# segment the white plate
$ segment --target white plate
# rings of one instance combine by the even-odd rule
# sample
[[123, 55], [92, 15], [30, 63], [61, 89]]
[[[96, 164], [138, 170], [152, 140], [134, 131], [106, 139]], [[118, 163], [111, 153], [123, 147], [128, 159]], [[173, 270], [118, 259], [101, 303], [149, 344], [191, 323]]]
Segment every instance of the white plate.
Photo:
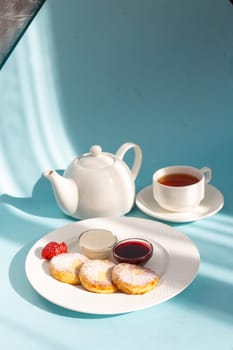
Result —
[[222, 208], [224, 203], [224, 199], [222, 193], [217, 189], [211, 185], [207, 184], [205, 197], [201, 204], [195, 208], [192, 212], [174, 212], [166, 210], [160, 207], [153, 197], [153, 190], [152, 185], [146, 187], [139, 192], [136, 197], [136, 204], [139, 209], [150, 216], [159, 219], [170, 222], [189, 222], [199, 220], [210, 216], [218, 212]]
[[[194, 279], [198, 271], [200, 260], [198, 249], [190, 239], [176, 229], [165, 224], [146, 219], [129, 217], [122, 217], [120, 218], [100, 218], [83, 220], [60, 228], [48, 234], [35, 243], [27, 255], [25, 266], [26, 275], [33, 288], [42, 296], [48, 300], [60, 306], [73, 310], [86, 313], [99, 314], [116, 314], [134, 311], [146, 308], [163, 302], [173, 297], [185, 289]], [[160, 279], [159, 285], [151, 291], [143, 295], [129, 295], [119, 292], [112, 294], [98, 294], [86, 291], [80, 286], [74, 286], [60, 282], [51, 277], [48, 270], [48, 262], [40, 258], [41, 249], [50, 241], [67, 242], [70, 251], [77, 251], [77, 241], [80, 234], [85, 230], [94, 228], [104, 228], [110, 230], [117, 235], [119, 240], [129, 237], [139, 237], [148, 239], [153, 245], [154, 249], [154, 255], [146, 266], [151, 268], [156, 271]]]

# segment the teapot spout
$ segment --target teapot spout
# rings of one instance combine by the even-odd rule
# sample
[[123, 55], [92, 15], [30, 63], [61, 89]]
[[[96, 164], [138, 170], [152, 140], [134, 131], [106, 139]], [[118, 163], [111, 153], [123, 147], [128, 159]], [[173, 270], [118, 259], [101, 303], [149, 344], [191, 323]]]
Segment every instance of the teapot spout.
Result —
[[78, 189], [76, 183], [71, 179], [58, 174], [56, 171], [52, 170], [45, 170], [42, 175], [46, 178], [51, 182], [54, 194], [58, 205], [62, 211], [66, 214], [71, 216], [75, 216], [75, 212], [77, 211], [78, 203]]

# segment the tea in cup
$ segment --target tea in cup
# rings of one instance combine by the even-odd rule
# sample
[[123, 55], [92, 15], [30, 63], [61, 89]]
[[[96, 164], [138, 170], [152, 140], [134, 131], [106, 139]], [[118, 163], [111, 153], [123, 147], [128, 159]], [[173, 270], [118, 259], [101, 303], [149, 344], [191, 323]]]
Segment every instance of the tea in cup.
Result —
[[211, 180], [212, 174], [211, 169], [207, 167], [204, 167], [200, 169], [189, 166], [170, 166], [157, 170], [153, 175], [153, 197], [161, 207], [167, 210], [178, 212], [189, 211], [198, 206], [205, 196], [205, 185]]

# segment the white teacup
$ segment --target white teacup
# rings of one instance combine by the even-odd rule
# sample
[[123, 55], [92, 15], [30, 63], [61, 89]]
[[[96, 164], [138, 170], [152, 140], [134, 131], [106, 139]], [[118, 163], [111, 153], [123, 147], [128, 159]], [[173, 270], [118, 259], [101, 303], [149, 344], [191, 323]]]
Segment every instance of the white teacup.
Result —
[[153, 197], [158, 203], [161, 207], [167, 210], [178, 212], [189, 211], [200, 204], [200, 202], [204, 199], [205, 193], [205, 184], [209, 182], [212, 176], [211, 169], [207, 167], [204, 167], [200, 169], [194, 167], [188, 166], [169, 166], [169, 167], [158, 169], [153, 175]]

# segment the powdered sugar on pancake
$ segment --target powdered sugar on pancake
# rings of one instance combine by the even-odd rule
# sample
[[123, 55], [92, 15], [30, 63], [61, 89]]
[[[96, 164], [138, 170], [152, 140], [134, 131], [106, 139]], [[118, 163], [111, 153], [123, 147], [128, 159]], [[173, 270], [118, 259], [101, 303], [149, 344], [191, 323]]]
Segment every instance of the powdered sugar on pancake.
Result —
[[89, 260], [83, 264], [81, 270], [81, 274], [89, 281], [102, 284], [105, 285], [111, 285], [112, 283], [111, 272], [112, 274], [112, 269], [115, 265], [114, 263], [109, 260], [101, 260], [95, 259], [97, 260]]
[[122, 263], [117, 265], [114, 267], [114, 275], [124, 283], [126, 283], [130, 285], [139, 286], [143, 286], [149, 283], [154, 280], [157, 276], [155, 272], [149, 269], [144, 267], [126, 263]]
[[60, 254], [56, 256], [53, 257], [50, 262], [51, 266], [57, 270], [62, 271], [72, 272], [74, 269], [76, 267], [82, 264], [88, 260], [89, 259], [85, 256], [81, 254], [77, 253], [63, 253], [65, 254]]

